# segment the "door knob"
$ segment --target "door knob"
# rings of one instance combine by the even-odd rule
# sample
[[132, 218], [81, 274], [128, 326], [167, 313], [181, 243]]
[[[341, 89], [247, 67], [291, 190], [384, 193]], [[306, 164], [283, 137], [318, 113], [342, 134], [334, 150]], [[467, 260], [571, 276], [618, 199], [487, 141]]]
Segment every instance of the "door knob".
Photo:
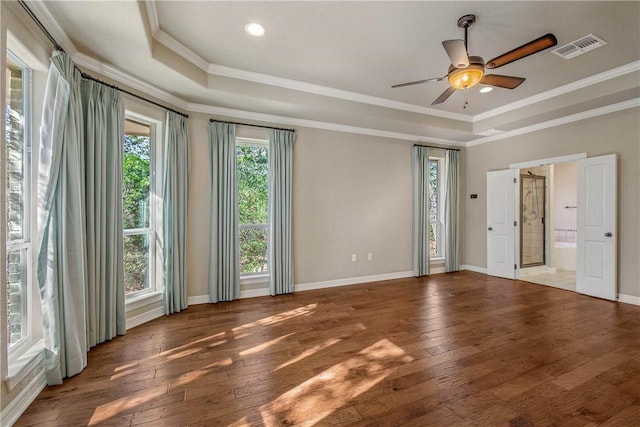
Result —
[[491, 231], [494, 229], [492, 227], [488, 227], [488, 230]]
[[612, 233], [611, 232], [607, 232], [606, 234], [605, 232], [605, 237], [612, 237]]

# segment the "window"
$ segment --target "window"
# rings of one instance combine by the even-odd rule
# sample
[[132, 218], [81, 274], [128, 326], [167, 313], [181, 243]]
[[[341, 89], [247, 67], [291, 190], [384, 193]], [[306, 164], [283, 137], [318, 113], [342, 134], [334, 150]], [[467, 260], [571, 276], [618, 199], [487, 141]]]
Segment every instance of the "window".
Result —
[[430, 220], [429, 229], [430, 251], [429, 255], [433, 258], [439, 258], [444, 257], [444, 226], [443, 221], [444, 199], [443, 179], [444, 168], [442, 166], [444, 162], [442, 158], [433, 158], [429, 158], [429, 214]]
[[30, 200], [32, 180], [31, 175], [30, 113], [30, 90], [31, 74], [29, 69], [9, 51], [6, 64], [7, 87], [5, 120], [6, 128], [6, 183], [6, 245], [7, 327], [7, 341], [10, 352], [29, 338], [29, 308], [30, 284], [33, 279], [30, 268], [32, 255], [30, 226], [32, 213]]
[[240, 271], [242, 276], [259, 275], [268, 273], [269, 202], [268, 193], [268, 142], [244, 139], [237, 139], [236, 151], [237, 167], [239, 227]]
[[155, 290], [155, 211], [153, 202], [154, 176], [152, 129], [151, 125], [128, 119], [125, 122], [125, 134], [123, 142], [123, 214], [125, 295], [129, 297], [136, 296]]

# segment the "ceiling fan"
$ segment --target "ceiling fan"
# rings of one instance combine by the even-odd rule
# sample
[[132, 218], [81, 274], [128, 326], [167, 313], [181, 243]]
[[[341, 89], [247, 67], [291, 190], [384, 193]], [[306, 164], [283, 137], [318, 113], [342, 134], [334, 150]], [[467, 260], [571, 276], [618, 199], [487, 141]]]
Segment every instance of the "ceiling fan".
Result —
[[503, 88], [514, 89], [524, 82], [526, 78], [493, 74], [485, 74], [485, 69], [494, 69], [518, 60], [556, 45], [557, 41], [556, 37], [550, 33], [540, 37], [490, 60], [486, 64], [481, 56], [470, 56], [467, 51], [468, 41], [468, 29], [475, 22], [476, 18], [474, 14], [467, 14], [458, 19], [457, 26], [464, 29], [464, 40], [446, 40], [442, 42], [444, 48], [451, 61], [448, 72], [445, 76], [398, 84], [391, 87], [395, 88], [448, 79], [450, 86], [437, 98], [433, 101], [431, 105], [439, 104], [447, 100], [456, 90], [467, 89], [476, 85], [481, 84]]

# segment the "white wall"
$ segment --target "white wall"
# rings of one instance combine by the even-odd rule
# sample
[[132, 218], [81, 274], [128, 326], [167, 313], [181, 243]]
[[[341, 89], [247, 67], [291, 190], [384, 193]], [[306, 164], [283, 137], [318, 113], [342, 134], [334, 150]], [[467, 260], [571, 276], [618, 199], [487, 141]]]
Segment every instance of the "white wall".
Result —
[[560, 229], [577, 229], [577, 196], [577, 163], [573, 162], [555, 164], [554, 169], [555, 217], [555, 228]]
[[[640, 228], [638, 220], [640, 201], [640, 155], [640, 116], [638, 108], [634, 108], [561, 126], [467, 148], [466, 184], [467, 192], [464, 205], [466, 216], [463, 232], [465, 239], [462, 255], [464, 264], [486, 268], [486, 171], [507, 169], [509, 164], [586, 152], [589, 157], [613, 153], [618, 155], [618, 293], [640, 298]], [[478, 193], [478, 199], [468, 199], [468, 193]]]
[[[297, 128], [294, 150], [293, 183], [293, 236], [294, 278], [296, 285], [397, 273], [411, 274], [411, 142], [308, 128]], [[190, 116], [189, 123], [192, 153], [188, 235], [188, 296], [194, 297], [208, 294], [208, 270], [210, 219], [210, 181], [208, 120], [210, 116], [196, 114]], [[237, 136], [267, 138], [267, 132], [239, 126]], [[352, 254], [357, 254], [357, 262], [351, 262]], [[373, 253], [373, 260], [369, 261], [366, 255]]]

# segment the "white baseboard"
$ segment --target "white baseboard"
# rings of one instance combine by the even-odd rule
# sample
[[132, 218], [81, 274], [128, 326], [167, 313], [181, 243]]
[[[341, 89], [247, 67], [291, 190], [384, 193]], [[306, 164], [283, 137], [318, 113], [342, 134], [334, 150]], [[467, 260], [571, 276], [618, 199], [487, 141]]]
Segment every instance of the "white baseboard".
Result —
[[636, 305], [640, 305], [640, 297], [636, 296], [629, 295], [623, 294], [618, 294], [617, 296], [617, 300], [624, 303]]
[[414, 276], [413, 271], [405, 271], [403, 272], [399, 272], [368, 276], [354, 277], [349, 278], [318, 282], [299, 284], [295, 284], [295, 291], [302, 291], [335, 287], [357, 284], [363, 283], [397, 279], [410, 277]]
[[477, 266], [462, 264], [464, 265], [460, 265], [460, 269], [462, 270], [466, 270], [484, 274], [487, 274], [487, 269], [484, 267], [477, 267]]
[[128, 330], [142, 324], [163, 316], [164, 314], [164, 307], [158, 307], [148, 311], [136, 316], [131, 317], [126, 320], [126, 329]]
[[209, 295], [199, 295], [195, 296], [192, 296], [188, 297], [188, 305], [193, 305], [204, 304], [209, 303]]
[[[351, 285], [355, 284], [380, 281], [397, 279], [402, 278], [413, 277], [413, 271], [400, 272], [368, 276], [356, 277], [311, 283], [295, 284], [294, 291], [299, 292], [309, 290]], [[240, 295], [240, 299], [266, 296], [270, 295], [268, 288], [256, 289], [241, 291]], [[209, 303], [209, 295], [193, 296], [188, 298], [188, 304], [193, 305]], [[431, 273], [444, 272], [444, 268], [434, 268]], [[435, 271], [440, 269], [443, 271]]]
[[0, 415], [1, 423], [2, 426], [12, 426], [26, 410], [29, 406], [37, 397], [47, 385], [46, 375], [42, 367], [35, 376], [5, 408]]
[[240, 299], [249, 298], [260, 297], [265, 296], [269, 296], [270, 294], [268, 287], [266, 288], [255, 289], [247, 290], [241, 290], [240, 295]]

